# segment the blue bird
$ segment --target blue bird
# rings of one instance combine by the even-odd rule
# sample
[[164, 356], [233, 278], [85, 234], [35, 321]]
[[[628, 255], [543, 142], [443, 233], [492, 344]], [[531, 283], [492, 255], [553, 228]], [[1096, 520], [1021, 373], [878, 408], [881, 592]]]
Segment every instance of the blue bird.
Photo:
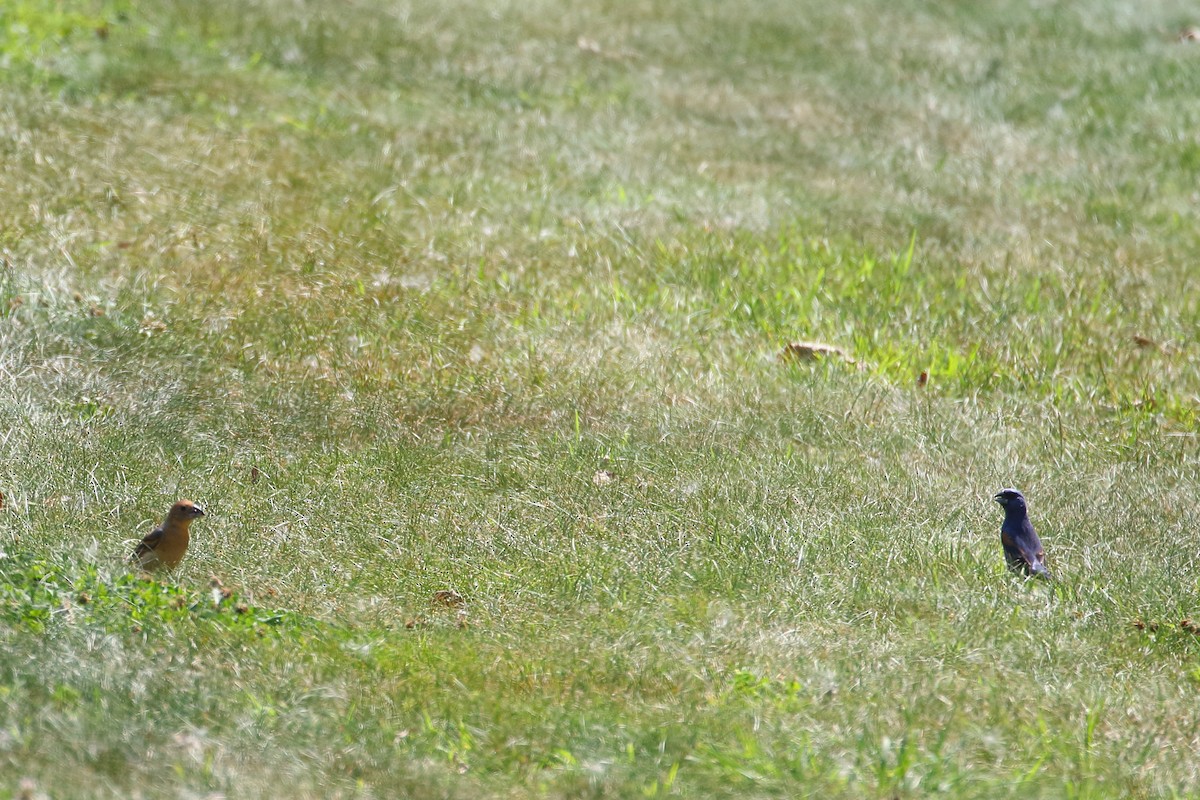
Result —
[[1020, 490], [1010, 489], [1003, 489], [995, 495], [994, 500], [1004, 508], [1005, 516], [1001, 529], [1001, 539], [1008, 567], [1014, 571], [1023, 570], [1026, 575], [1037, 575], [1049, 579], [1051, 575], [1045, 564], [1044, 550], [1040, 540], [1028, 516], [1026, 501]]

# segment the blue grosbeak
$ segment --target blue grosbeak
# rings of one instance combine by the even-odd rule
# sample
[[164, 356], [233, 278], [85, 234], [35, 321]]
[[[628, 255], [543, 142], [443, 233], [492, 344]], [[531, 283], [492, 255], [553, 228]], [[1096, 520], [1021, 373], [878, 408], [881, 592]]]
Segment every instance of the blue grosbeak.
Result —
[[187, 550], [190, 538], [189, 529], [191, 523], [194, 519], [204, 516], [204, 511], [189, 500], [180, 500], [172, 506], [164, 523], [145, 536], [136, 548], [130, 559], [143, 569], [153, 571], [161, 568], [174, 569], [181, 561]]
[[1001, 529], [1001, 539], [1008, 567], [1014, 571], [1023, 570], [1026, 575], [1037, 575], [1049, 579], [1051, 575], [1045, 564], [1044, 551], [1040, 540], [1028, 516], [1025, 498], [1019, 490], [1009, 488], [1001, 490], [993, 499], [1005, 509], [1005, 516]]

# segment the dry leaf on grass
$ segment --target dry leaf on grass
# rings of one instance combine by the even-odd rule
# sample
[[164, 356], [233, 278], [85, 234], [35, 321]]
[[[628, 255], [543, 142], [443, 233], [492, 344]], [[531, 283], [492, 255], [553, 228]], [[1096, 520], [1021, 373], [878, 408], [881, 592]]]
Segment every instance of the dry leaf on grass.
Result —
[[604, 486], [612, 482], [615, 478], [615, 474], [608, 470], [597, 470], [592, 477], [593, 484], [597, 486]]
[[465, 598], [455, 590], [450, 589], [436, 591], [433, 595], [433, 601], [449, 607], [460, 607], [466, 604]]
[[165, 332], [168, 328], [165, 322], [156, 318], [152, 315], [147, 315], [142, 321], [139, 327], [139, 332], [148, 336], [157, 333]]
[[806, 361], [817, 361], [833, 357], [839, 358], [849, 364], [854, 365], [858, 363], [844, 348], [834, 345], [816, 342], [797, 341], [789, 343], [781, 351], [780, 356], [783, 360], [795, 362]]

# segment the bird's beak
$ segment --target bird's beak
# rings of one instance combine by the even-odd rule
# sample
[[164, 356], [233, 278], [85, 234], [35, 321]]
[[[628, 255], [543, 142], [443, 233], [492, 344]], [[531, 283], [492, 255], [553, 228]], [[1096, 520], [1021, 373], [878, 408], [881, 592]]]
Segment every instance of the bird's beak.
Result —
[[1003, 506], [1007, 503], [1002, 494], [996, 494], [993, 499], [999, 504]]
[[195, 516], [200, 517], [206, 516], [203, 509], [197, 506], [195, 508]]

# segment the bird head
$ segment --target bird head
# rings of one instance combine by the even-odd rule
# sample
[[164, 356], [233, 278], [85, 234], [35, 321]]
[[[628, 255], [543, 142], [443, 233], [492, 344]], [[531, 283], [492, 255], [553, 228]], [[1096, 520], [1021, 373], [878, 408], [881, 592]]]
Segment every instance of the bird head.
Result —
[[1010, 488], [1003, 489], [994, 496], [994, 500], [1004, 508], [1007, 513], [1018, 513], [1026, 511], [1026, 502], [1024, 497], [1021, 492], [1015, 489]]
[[184, 499], [176, 502], [171, 508], [168, 515], [172, 519], [189, 521], [195, 518], [206, 516], [203, 509], [189, 500]]

